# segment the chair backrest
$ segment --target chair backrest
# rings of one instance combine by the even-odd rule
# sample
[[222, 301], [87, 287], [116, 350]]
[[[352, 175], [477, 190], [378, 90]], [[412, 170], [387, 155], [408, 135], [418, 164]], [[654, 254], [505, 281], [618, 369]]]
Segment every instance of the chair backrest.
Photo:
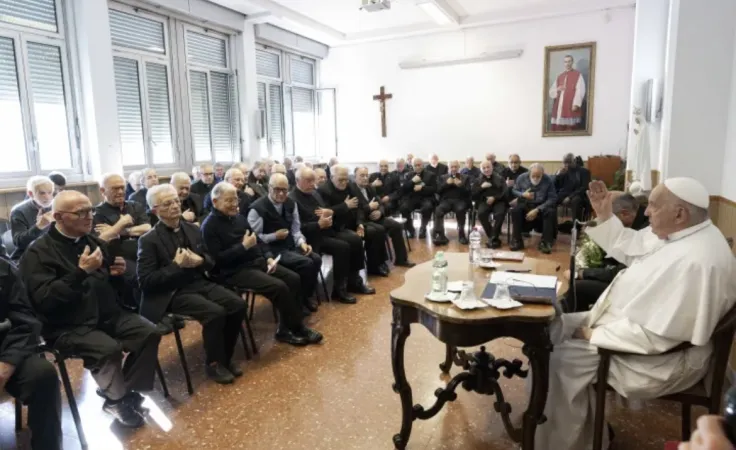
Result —
[[12, 237], [12, 233], [10, 229], [5, 230], [7, 231], [2, 232], [0, 244], [4, 248], [8, 255], [10, 255], [14, 252], [15, 248]]
[[736, 334], [736, 306], [734, 306], [719, 322], [713, 334], [713, 356], [711, 362], [711, 367], [712, 379], [710, 389], [711, 404], [713, 409], [710, 411], [716, 411], [720, 409], [720, 403], [722, 399], [722, 393], [724, 385], [726, 369], [727, 369], [733, 341]]

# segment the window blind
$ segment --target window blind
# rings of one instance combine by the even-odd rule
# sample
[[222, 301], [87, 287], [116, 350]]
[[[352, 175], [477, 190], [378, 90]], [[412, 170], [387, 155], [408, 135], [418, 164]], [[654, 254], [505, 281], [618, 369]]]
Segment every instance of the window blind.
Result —
[[280, 55], [262, 50], [256, 50], [256, 66], [258, 75], [274, 78], [281, 78], [280, 61]]
[[292, 89], [292, 108], [293, 112], [292, 116], [294, 132], [294, 142], [295, 152], [302, 155], [311, 156], [315, 154], [315, 119], [314, 96], [314, 90], [294, 87]]
[[114, 68], [117, 104], [117, 109], [121, 143], [122, 159], [125, 166], [146, 164], [145, 150], [142, 125], [142, 116], [138, 61], [119, 57], [114, 57]]
[[22, 26], [53, 32], [58, 32], [57, 16], [55, 0], [0, 0], [0, 21]]
[[258, 94], [257, 93], [258, 99], [258, 109], [262, 111], [266, 111], [266, 84], [262, 82], [258, 82], [257, 84]]
[[309, 85], [314, 85], [314, 65], [310, 62], [305, 61], [292, 57], [290, 61], [291, 82]]
[[174, 162], [174, 158], [172, 145], [171, 118], [167, 67], [161, 64], [146, 62], [147, 101], [148, 105], [148, 119], [149, 123], [152, 158], [154, 164], [169, 164]]
[[211, 119], [212, 141], [214, 152], [215, 161], [229, 162], [233, 160], [233, 149], [230, 112], [229, 74], [217, 72], [210, 72], [211, 98]]
[[283, 154], [283, 121], [282, 92], [280, 85], [269, 85], [269, 92], [270, 116], [270, 134], [271, 138], [272, 152], [279, 155]]
[[210, 119], [208, 85], [208, 73], [199, 71], [190, 71], [190, 94], [191, 128], [195, 160], [198, 161], [208, 161], [212, 159], [211, 138], [209, 117]]
[[57, 46], [27, 42], [27, 52], [30, 86], [32, 94], [31, 98], [35, 122], [37, 146], [42, 170], [61, 169], [67, 169], [72, 168], [72, 157], [70, 145], [69, 128], [66, 98], [62, 68], [61, 48]]
[[214, 67], [219, 67], [224, 68], [228, 66], [227, 61], [226, 41], [220, 38], [198, 33], [188, 30], [186, 42], [187, 50], [187, 58], [190, 63], [199, 64]]
[[140, 16], [110, 9], [109, 13], [111, 36], [113, 46], [118, 46], [131, 49], [146, 51], [159, 54], [166, 54], [165, 46], [164, 23]]
[[0, 37], [0, 117], [2, 117], [3, 137], [3, 162], [0, 166], [0, 172], [8, 172], [25, 171], [29, 169], [28, 164], [19, 89], [14, 42], [11, 38]]

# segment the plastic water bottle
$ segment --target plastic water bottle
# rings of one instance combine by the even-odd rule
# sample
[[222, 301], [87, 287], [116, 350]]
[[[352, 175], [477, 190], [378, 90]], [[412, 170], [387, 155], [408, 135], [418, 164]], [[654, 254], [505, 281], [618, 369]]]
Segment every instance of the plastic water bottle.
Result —
[[448, 277], [447, 270], [448, 262], [444, 258], [444, 254], [442, 251], [438, 251], [435, 256], [433, 263], [432, 286], [432, 293], [439, 293], [444, 294], [447, 290]]
[[479, 264], [480, 260], [481, 240], [481, 234], [477, 226], [471, 232], [469, 236], [469, 261], [471, 265], [475, 265]]

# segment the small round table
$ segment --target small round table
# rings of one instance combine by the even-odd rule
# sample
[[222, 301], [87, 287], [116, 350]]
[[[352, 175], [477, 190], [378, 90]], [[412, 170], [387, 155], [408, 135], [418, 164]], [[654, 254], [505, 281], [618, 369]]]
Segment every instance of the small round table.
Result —
[[[553, 305], [528, 304], [516, 309], [504, 311], [490, 307], [468, 311], [459, 309], [450, 303], [434, 303], [424, 299], [432, 278], [432, 260], [406, 271], [404, 285], [390, 293], [393, 312], [391, 350], [394, 379], [393, 390], [400, 395], [402, 407], [401, 431], [392, 438], [397, 449], [405, 449], [410, 436], [413, 420], [425, 420], [435, 416], [448, 401], [454, 401], [457, 397], [455, 391], [459, 385], [467, 390], [496, 397], [495, 410], [501, 414], [504, 425], [511, 438], [522, 445], [523, 450], [533, 450], [536, 426], [546, 420], [543, 414], [547, 398], [550, 354], [552, 347], [549, 335], [549, 327], [556, 314]], [[437, 399], [434, 405], [427, 409], [420, 405], [412, 405], [412, 391], [406, 377], [404, 365], [404, 348], [412, 323], [421, 323], [438, 339], [446, 344], [446, 357], [439, 369], [448, 374], [453, 363], [463, 368], [463, 372], [453, 377], [446, 387], [435, 391]], [[515, 428], [510, 421], [511, 407], [505, 400], [498, 380], [502, 372], [508, 378], [515, 376], [526, 378], [529, 369], [522, 369], [522, 360], [511, 361], [496, 358], [483, 347], [472, 355], [456, 348], [477, 346], [502, 337], [513, 337], [523, 342], [522, 352], [528, 357], [532, 373], [532, 389], [528, 405], [523, 417], [521, 429]], [[521, 263], [506, 262], [497, 270], [519, 270], [541, 275], [554, 275], [560, 277], [560, 265], [556, 262], [526, 257]], [[467, 280], [469, 276], [468, 253], [444, 253], [448, 264], [448, 277], [450, 281]], [[473, 273], [478, 297], [483, 292], [490, 271], [477, 268]], [[559, 298], [568, 287], [563, 282], [557, 293]]]

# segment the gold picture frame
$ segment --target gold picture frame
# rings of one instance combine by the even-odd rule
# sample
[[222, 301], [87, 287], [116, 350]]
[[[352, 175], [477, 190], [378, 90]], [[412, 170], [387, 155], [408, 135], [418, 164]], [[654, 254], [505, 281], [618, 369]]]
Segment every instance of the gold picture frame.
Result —
[[[596, 42], [586, 42], [580, 43], [545, 47], [544, 77], [542, 115], [542, 137], [591, 136], [593, 128], [596, 54]], [[572, 97], [564, 95], [569, 88], [573, 93]]]

